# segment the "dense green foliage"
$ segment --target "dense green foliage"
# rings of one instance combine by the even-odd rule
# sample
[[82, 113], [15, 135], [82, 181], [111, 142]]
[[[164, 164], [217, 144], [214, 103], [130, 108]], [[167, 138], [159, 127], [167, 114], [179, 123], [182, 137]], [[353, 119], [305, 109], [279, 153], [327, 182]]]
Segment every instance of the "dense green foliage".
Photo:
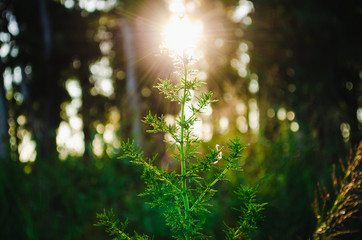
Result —
[[[167, 123], [162, 114], [160, 117], [154, 116], [150, 113], [145, 118], [144, 122], [150, 125], [152, 129], [147, 131], [152, 133], [163, 132], [172, 136], [169, 149], [178, 150], [171, 156], [180, 163], [181, 168], [179, 172], [174, 171], [168, 172], [168, 167], [161, 169], [154, 165], [157, 155], [151, 159], [145, 157], [143, 152], [134, 143], [126, 142], [121, 145], [124, 159], [128, 159], [134, 164], [143, 166], [143, 172], [142, 177], [145, 182], [146, 187], [141, 196], [146, 197], [151, 207], [159, 209], [165, 218], [166, 225], [170, 227], [174, 239], [205, 239], [209, 238], [202, 233], [203, 226], [207, 218], [209, 212], [213, 210], [210, 202], [216, 192], [214, 185], [226, 179], [226, 174], [231, 170], [240, 170], [239, 162], [244, 148], [239, 139], [231, 140], [227, 147], [226, 154], [218, 147], [214, 150], [210, 148], [210, 153], [201, 157], [198, 151], [201, 140], [193, 133], [195, 121], [199, 121], [198, 114], [203, 112], [207, 106], [213, 102], [211, 92], [197, 94], [203, 84], [196, 76], [195, 70], [190, 70], [192, 58], [178, 56], [176, 62], [179, 70], [177, 74], [181, 76], [177, 85], [170, 82], [174, 79], [163, 80], [156, 86], [166, 98], [177, 103], [181, 106], [181, 113], [174, 125]], [[265, 204], [259, 204], [255, 202], [255, 194], [253, 189], [241, 186], [237, 193], [241, 206], [241, 215], [239, 221], [239, 226], [235, 229], [228, 227], [227, 234], [227, 239], [249, 239], [251, 232], [257, 229], [256, 221], [261, 217], [259, 213]], [[106, 226], [111, 235], [117, 235], [118, 239], [149, 239], [136, 234], [134, 238], [130, 238], [124, 231], [127, 223], [121, 224], [121, 228], [114, 229], [113, 225], [119, 225], [116, 219], [112, 224], [113, 212], [98, 215], [99, 223]], [[188, 117], [184, 111], [188, 105], [191, 112]], [[198, 100], [196, 104], [191, 104], [194, 98]], [[209, 180], [206, 176], [214, 176]], [[198, 94], [199, 96], [192, 96]]]

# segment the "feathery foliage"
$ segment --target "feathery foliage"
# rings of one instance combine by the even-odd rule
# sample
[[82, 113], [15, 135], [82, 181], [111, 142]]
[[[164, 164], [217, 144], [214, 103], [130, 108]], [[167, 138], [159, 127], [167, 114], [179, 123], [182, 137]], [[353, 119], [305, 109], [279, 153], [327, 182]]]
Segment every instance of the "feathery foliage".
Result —
[[241, 186], [235, 191], [241, 203], [240, 209], [236, 209], [240, 212], [239, 220], [238, 222], [239, 226], [235, 228], [231, 228], [226, 225], [227, 229], [225, 232], [226, 234], [226, 239], [230, 240], [239, 239], [249, 239], [250, 233], [257, 229], [257, 220], [261, 219], [260, 211], [263, 210], [266, 203], [257, 203], [255, 198], [256, 196], [256, 189], [248, 186]]
[[358, 212], [362, 202], [361, 198], [362, 188], [362, 169], [361, 171], [362, 141], [357, 149], [354, 157], [348, 160], [346, 165], [341, 161], [341, 166], [343, 174], [343, 178], [337, 178], [334, 165], [333, 168], [332, 180], [334, 189], [334, 193], [328, 193], [325, 187], [318, 184], [319, 196], [320, 201], [318, 201], [317, 192], [313, 205], [315, 215], [318, 221], [316, 231], [314, 232], [313, 239], [317, 240], [322, 239], [334, 239], [339, 236], [354, 232], [350, 230], [344, 230], [344, 225], [348, 219], [354, 216]]
[[[215, 185], [219, 182], [225, 180], [227, 172], [231, 170], [240, 170], [239, 160], [245, 147], [238, 138], [230, 141], [227, 145], [225, 151], [217, 145], [215, 149], [210, 149], [208, 154], [201, 156], [197, 150], [201, 141], [193, 132], [193, 125], [198, 120], [197, 115], [213, 102], [211, 92], [207, 93], [202, 92], [194, 98], [194, 94], [204, 83], [195, 77], [195, 72], [189, 69], [190, 59], [180, 58], [178, 63], [180, 79], [178, 84], [172, 84], [172, 79], [162, 80], [156, 86], [165, 97], [180, 104], [181, 108], [181, 113], [174, 125], [166, 123], [163, 115], [159, 116], [154, 115], [150, 112], [143, 121], [152, 128], [147, 131], [152, 133], [161, 132], [169, 134], [172, 138], [170, 145], [175, 151], [174, 158], [180, 162], [181, 170], [177, 172], [170, 172], [154, 165], [157, 156], [151, 158], [145, 157], [142, 150], [133, 142], [129, 141], [122, 143], [123, 158], [130, 160], [133, 164], [143, 166], [143, 172], [142, 177], [145, 183], [145, 190], [140, 196], [145, 197], [151, 206], [160, 210], [163, 214], [167, 224], [172, 232], [174, 239], [205, 239], [209, 238], [201, 232], [211, 207], [210, 201], [216, 192]], [[265, 204], [257, 204], [255, 200], [255, 191], [248, 187], [240, 187], [236, 192], [241, 202], [239, 225], [236, 229], [228, 228], [226, 232], [230, 239], [246, 239], [252, 231], [256, 230], [256, 222]], [[107, 227], [107, 231], [119, 239], [134, 239], [125, 232], [126, 223], [120, 224], [112, 212], [98, 214], [99, 224]], [[202, 176], [209, 173], [213, 174], [214, 178], [209, 181]], [[191, 114], [186, 117], [185, 109], [188, 105]], [[141, 239], [149, 239], [143, 235]]]

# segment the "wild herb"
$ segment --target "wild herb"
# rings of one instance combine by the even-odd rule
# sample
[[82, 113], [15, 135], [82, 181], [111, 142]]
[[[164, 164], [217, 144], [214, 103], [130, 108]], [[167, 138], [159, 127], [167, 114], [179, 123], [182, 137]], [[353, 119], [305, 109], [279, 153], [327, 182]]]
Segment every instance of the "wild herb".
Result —
[[[158, 157], [149, 158], [145, 157], [142, 150], [133, 142], [123, 142], [121, 147], [123, 152], [122, 158], [129, 159], [133, 164], [143, 166], [143, 177], [145, 184], [145, 191], [140, 195], [146, 198], [149, 204], [153, 207], [161, 210], [174, 239], [204, 239], [209, 238], [202, 231], [202, 227], [212, 207], [210, 201], [216, 192], [215, 185], [219, 182], [225, 180], [226, 174], [231, 170], [240, 170], [239, 161], [245, 147], [238, 138], [229, 141], [225, 150], [217, 145], [215, 149], [209, 149], [209, 153], [203, 156], [196, 150], [202, 141], [193, 132], [194, 123], [198, 120], [198, 114], [203, 112], [206, 107], [214, 101], [211, 92], [206, 93], [202, 92], [197, 96], [193, 96], [204, 83], [197, 78], [194, 71], [189, 68], [191, 59], [178, 57], [178, 65], [179, 83], [173, 84], [173, 79], [160, 80], [156, 87], [169, 100], [180, 104], [181, 112], [175, 124], [168, 124], [163, 115], [159, 116], [154, 115], [150, 112], [143, 121], [152, 128], [147, 131], [152, 133], [163, 132], [170, 135], [173, 141], [169, 143], [174, 152], [173, 156], [180, 164], [180, 172], [168, 172], [167, 169], [159, 168], [153, 164]], [[265, 204], [258, 204], [255, 200], [255, 189], [241, 186], [236, 192], [240, 202], [240, 213], [239, 226], [233, 228], [226, 226], [226, 239], [248, 239], [251, 232], [257, 229], [256, 222]], [[122, 223], [116, 219], [112, 211], [98, 214], [98, 224], [106, 227], [108, 232], [117, 239], [150, 239], [146, 236], [137, 234], [131, 236], [124, 231], [128, 222]], [[204, 176], [208, 173], [213, 173], [214, 178], [208, 181]], [[188, 106], [190, 114], [186, 115]]]
[[313, 235], [313, 239], [317, 240], [324, 239], [335, 239], [343, 235], [352, 233], [355, 231], [353, 230], [346, 229], [345, 225], [349, 219], [354, 217], [360, 211], [360, 207], [362, 204], [361, 196], [362, 190], [362, 172], [361, 168], [362, 154], [362, 141], [356, 151], [354, 157], [352, 157], [352, 152], [350, 157], [345, 163], [340, 159], [340, 164], [342, 171], [342, 176], [337, 178], [335, 165], [333, 165], [332, 183], [333, 183], [334, 192], [328, 192], [325, 186], [321, 186], [318, 182], [318, 191], [319, 195], [315, 191], [315, 199], [313, 203], [313, 207], [317, 221], [317, 225], [316, 230]]

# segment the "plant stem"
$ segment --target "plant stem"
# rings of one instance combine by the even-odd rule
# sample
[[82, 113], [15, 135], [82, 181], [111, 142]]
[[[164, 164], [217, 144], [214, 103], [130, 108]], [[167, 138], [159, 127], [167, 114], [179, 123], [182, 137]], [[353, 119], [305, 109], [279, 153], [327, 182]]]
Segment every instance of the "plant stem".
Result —
[[120, 234], [123, 238], [124, 239], [130, 240], [132, 239], [128, 236], [122, 231], [119, 230], [117, 231], [119, 235]]
[[187, 67], [185, 62], [184, 64], [184, 68], [185, 72], [184, 81], [185, 81], [184, 85], [184, 89], [183, 96], [181, 104], [181, 119], [180, 123], [181, 131], [180, 147], [181, 165], [182, 188], [182, 195], [184, 203], [185, 215], [185, 220], [186, 228], [185, 239], [187, 240], [191, 239], [188, 233], [189, 229], [189, 203], [187, 190], [186, 173], [186, 166], [185, 153], [184, 142], [185, 120], [185, 105], [187, 97], [187, 83], [186, 85], [187, 77]]
[[195, 202], [191, 208], [190, 211], [191, 211], [201, 202], [203, 198], [206, 194], [206, 193], [210, 191], [211, 187], [215, 185], [218, 181], [224, 177], [224, 176], [228, 171], [231, 167], [230, 163], [223, 171], [223, 172], [219, 174], [219, 175], [212, 183], [208, 185], [204, 191]]

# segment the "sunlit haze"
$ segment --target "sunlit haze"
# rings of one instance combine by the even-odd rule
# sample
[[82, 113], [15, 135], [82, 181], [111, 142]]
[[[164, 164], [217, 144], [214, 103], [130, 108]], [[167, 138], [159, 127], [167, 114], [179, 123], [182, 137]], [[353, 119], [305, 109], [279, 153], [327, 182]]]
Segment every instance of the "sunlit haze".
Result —
[[[196, 16], [195, 12], [200, 6], [200, 1], [165, 0], [169, 11], [170, 17], [161, 30], [161, 49], [166, 50], [172, 55], [187, 57], [200, 58], [205, 50], [201, 46], [204, 28], [210, 27], [199, 19], [195, 19], [190, 16]], [[79, 79], [70, 78], [65, 81], [65, 88], [72, 100], [61, 103], [61, 115], [62, 119], [57, 130], [56, 143], [60, 158], [65, 159], [69, 156], [81, 156], [85, 151], [83, 127], [83, 118], [80, 113], [83, 90]], [[211, 117], [213, 110], [212, 105], [202, 114], [194, 129], [197, 137], [209, 142], [213, 136], [213, 131], [218, 131], [225, 134], [234, 122], [238, 130], [242, 133], [252, 132], [257, 133], [259, 129], [260, 112], [257, 98], [253, 98], [244, 104], [240, 99], [235, 104], [236, 116], [221, 117], [214, 126]], [[91, 74], [89, 81], [92, 86], [89, 91], [92, 97], [99, 95], [112, 99], [115, 95], [115, 82], [113, 78], [115, 69], [111, 66], [112, 58], [110, 52], [113, 47], [112, 42], [107, 39], [101, 42], [100, 47], [103, 56], [89, 64], [89, 70]], [[248, 72], [248, 66], [251, 60], [249, 49], [249, 43], [241, 41], [235, 55], [229, 62], [241, 78], [248, 79], [248, 89], [251, 95], [258, 95], [260, 88], [258, 74]], [[116, 117], [111, 121], [102, 123], [94, 122], [97, 132], [92, 142], [94, 155], [100, 156], [108, 151], [106, 146], [117, 147], [119, 143], [115, 134], [119, 124], [120, 117]], [[27, 120], [27, 116], [22, 116], [17, 119], [19, 125], [20, 141], [18, 149], [21, 162], [35, 161], [36, 155], [36, 143], [31, 132], [27, 131], [23, 122]], [[13, 68], [6, 67], [3, 74], [6, 99], [15, 99], [17, 104], [21, 105], [25, 99], [21, 92], [15, 92], [13, 85], [20, 85], [23, 79], [20, 65]], [[17, 36], [20, 32], [16, 17], [9, 12], [8, 16], [9, 20], [8, 27], [9, 33], [0, 32], [0, 40], [4, 43], [0, 48], [0, 57], [5, 57], [9, 55], [16, 57], [19, 50], [15, 47], [11, 48], [11, 35]], [[295, 132], [299, 131], [299, 125], [294, 112], [281, 107], [276, 109], [270, 108], [266, 111], [268, 118], [274, 118], [289, 123], [291, 131]], [[246, 0], [240, 0], [239, 5], [229, 16], [233, 22], [240, 22], [247, 25], [251, 20], [248, 14], [254, 10], [253, 2]], [[82, 0], [78, 4], [79, 8], [87, 12], [110, 9], [116, 5], [116, 0], [105, 2], [101, 0], [94, 0], [90, 1]], [[343, 123], [340, 128], [345, 141], [349, 140], [350, 130], [348, 123]], [[200, 80], [207, 81], [209, 73], [206, 68], [199, 71], [197, 76]], [[60, 2], [67, 8], [74, 8], [78, 2], [74, 0], [61, 0]], [[149, 97], [152, 91], [146, 86], [141, 89], [142, 97]], [[121, 80], [125, 78], [125, 71], [116, 68], [117, 79]], [[225, 43], [224, 39], [218, 37], [215, 41], [216, 47], [222, 47]], [[362, 108], [358, 108], [356, 114], [358, 121], [362, 123]], [[73, 66], [76, 70], [81, 64], [79, 59], [74, 59]], [[103, 39], [106, 30], [98, 30], [97, 37]], [[290, 84], [287, 89], [293, 93], [296, 88], [294, 84]], [[31, 75], [31, 64], [25, 67], [26, 73]], [[353, 87], [352, 83], [346, 82], [346, 88], [350, 91]], [[114, 109], [110, 112], [115, 116], [119, 116], [119, 110]], [[15, 123], [11, 127], [15, 129], [16, 125]], [[231, 96], [230, 92], [225, 96]], [[185, 114], [191, 114], [187, 110]]]
[[163, 32], [163, 42], [162, 47], [167, 49], [175, 53], [180, 56], [192, 56], [196, 53], [194, 51], [202, 36], [202, 31], [203, 27], [201, 22], [199, 21], [192, 22], [187, 16], [181, 15], [173, 15], [170, 19], [169, 23], [168, 23]]

